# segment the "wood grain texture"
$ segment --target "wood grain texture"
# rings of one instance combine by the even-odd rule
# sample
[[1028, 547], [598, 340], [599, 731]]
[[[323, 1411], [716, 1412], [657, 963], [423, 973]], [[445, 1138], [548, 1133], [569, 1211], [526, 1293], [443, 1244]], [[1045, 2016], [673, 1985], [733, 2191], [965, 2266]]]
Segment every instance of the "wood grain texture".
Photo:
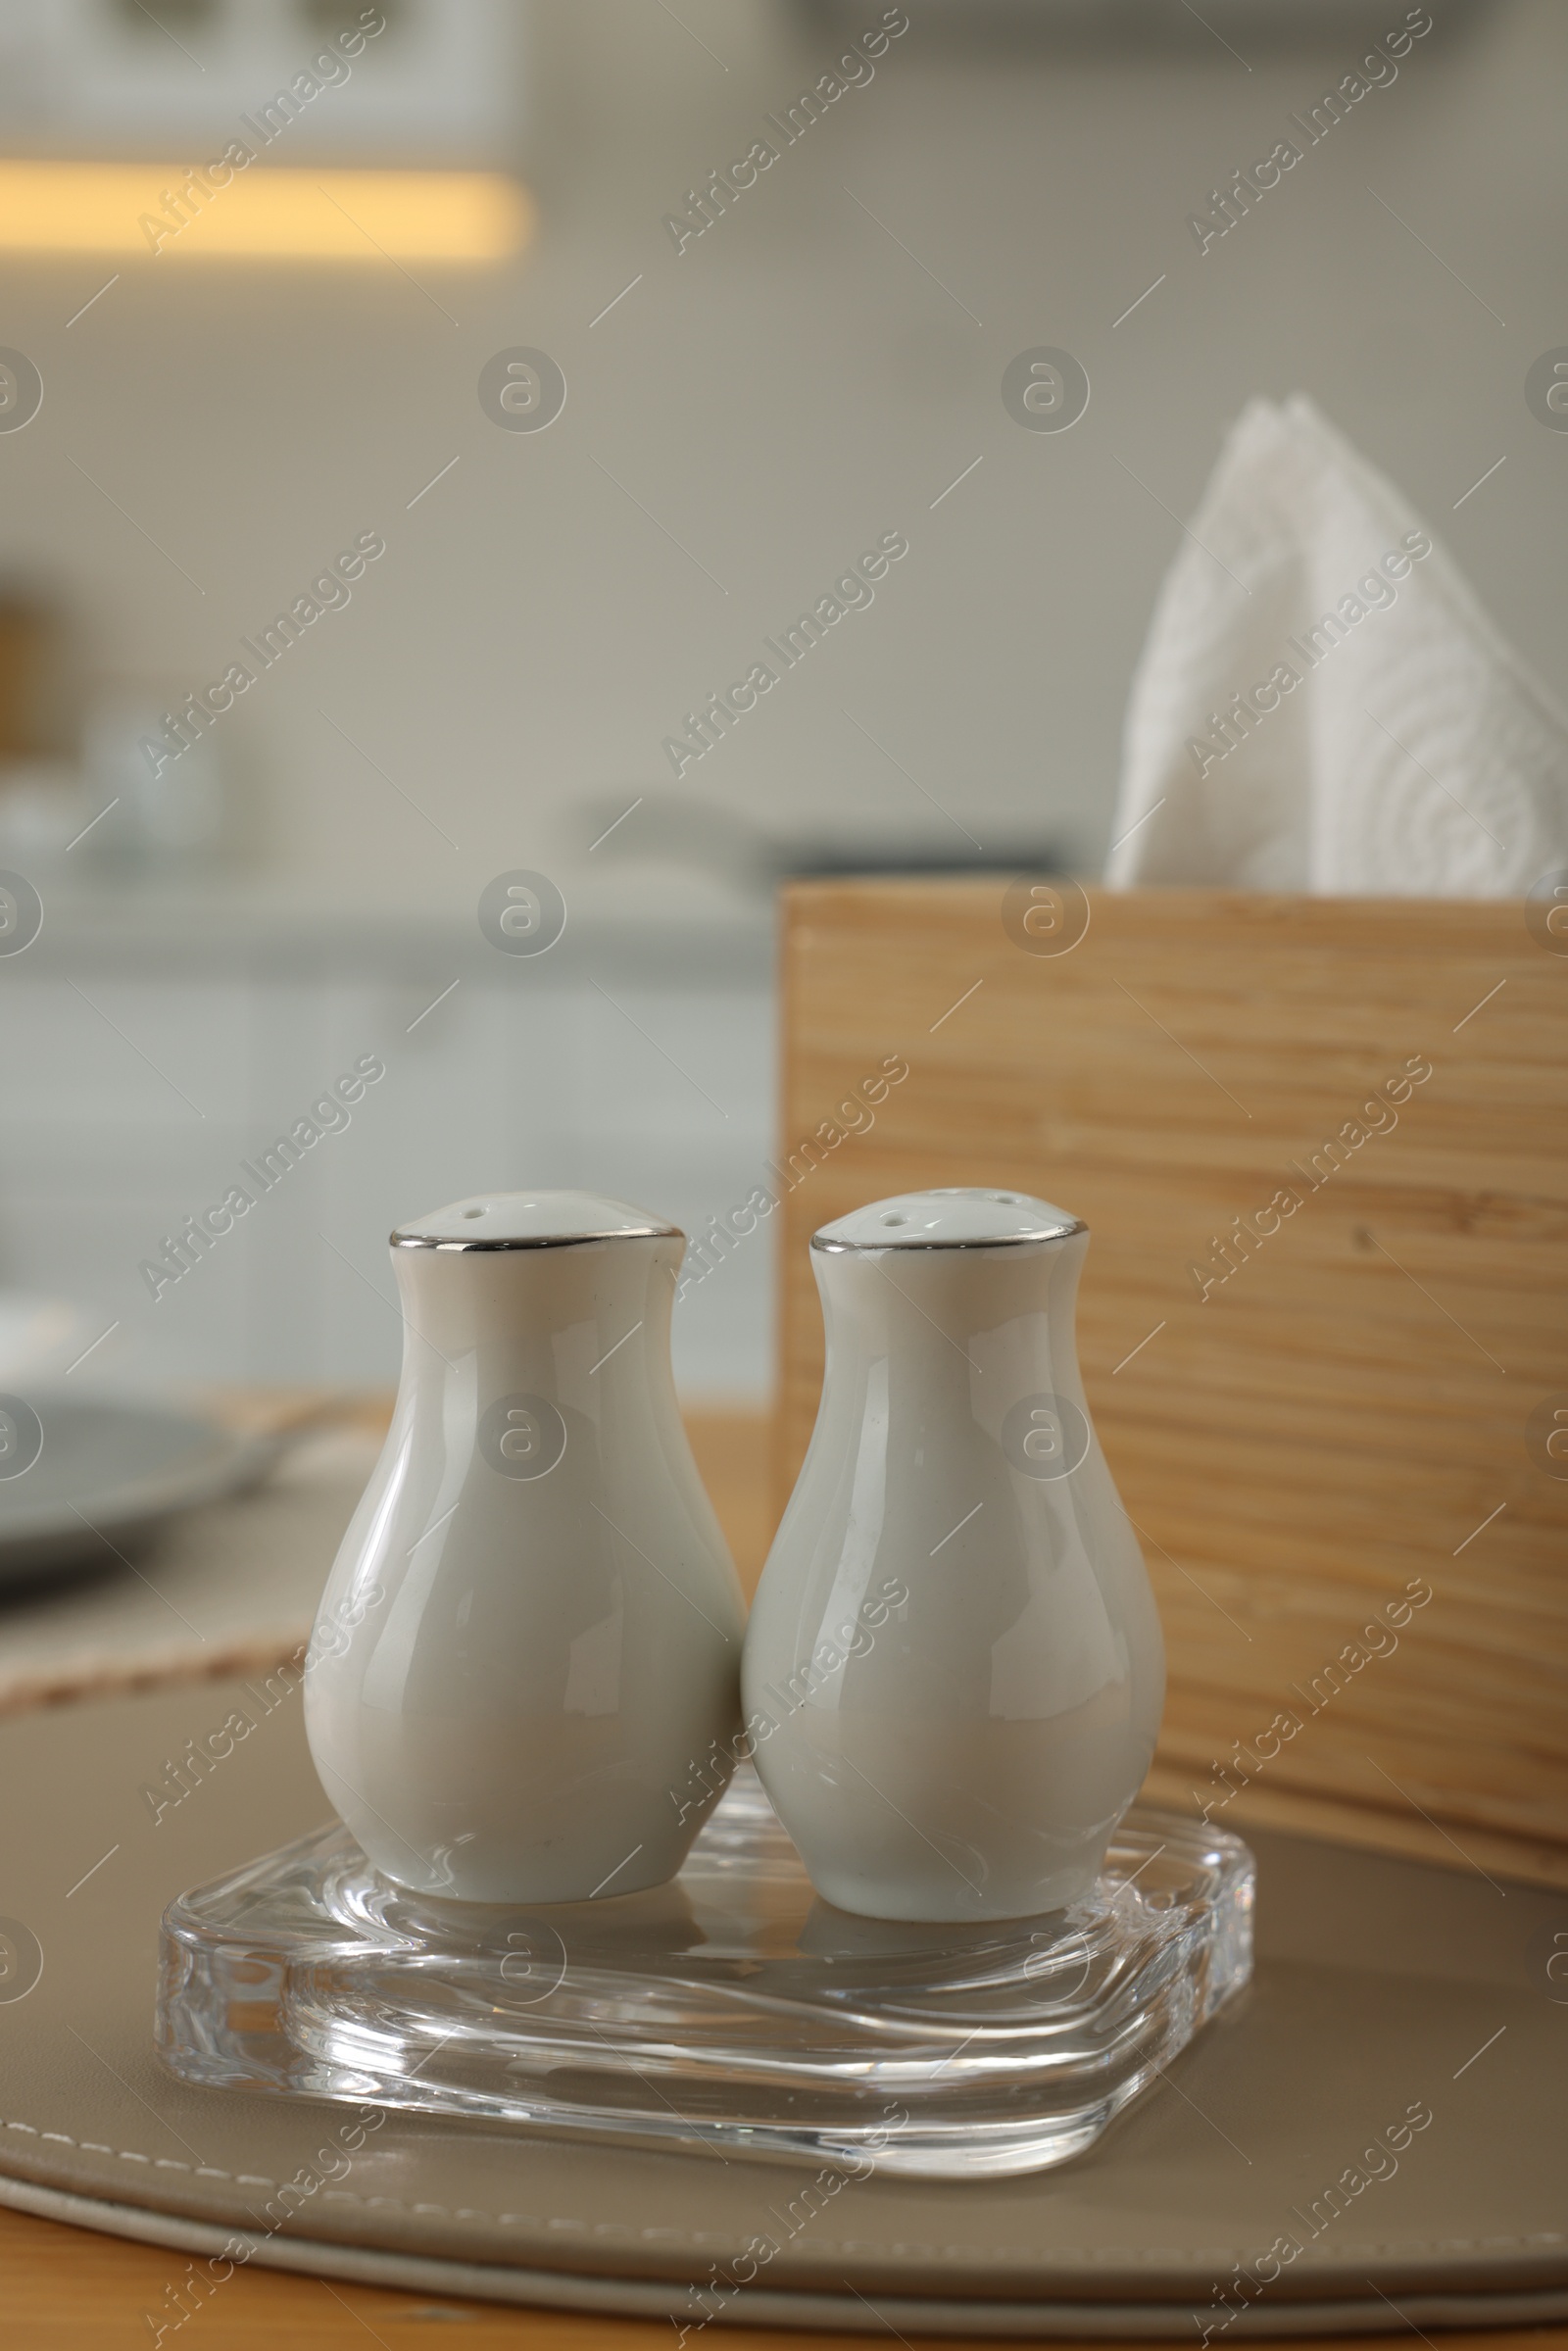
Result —
[[775, 1526], [770, 1471], [771, 1423], [763, 1413], [688, 1406], [684, 1410], [685, 1424], [695, 1458], [749, 1598], [755, 1591]]
[[[1548, 1883], [1568, 1885], [1567, 1489], [1526, 1449], [1531, 1412], [1555, 1396], [1568, 1407], [1568, 962], [1536, 944], [1518, 905], [1320, 900], [1168, 891], [1091, 896], [1088, 934], [1067, 954], [1027, 953], [1003, 922], [1004, 882], [800, 884], [788, 894], [785, 924], [780, 1493], [802, 1460], [820, 1389], [821, 1326], [807, 1246], [815, 1227], [866, 1200], [919, 1187], [986, 1183], [1033, 1191], [1087, 1217], [1093, 1236], [1080, 1309], [1081, 1357], [1094, 1415], [1156, 1584], [1171, 1660], [1170, 1697], [1150, 1794], [1233, 1824], [1251, 1818]], [[1363, 1109], [1388, 1079], [1429, 1062], [1432, 1074], [1382, 1112]], [[1433, 1594], [1402, 1626], [1363, 1633], [1413, 1584]], [[890, 1059], [909, 1070], [871, 1107], [864, 1081]], [[1299, 1202], [1261, 1234], [1258, 1215], [1284, 1191]]]

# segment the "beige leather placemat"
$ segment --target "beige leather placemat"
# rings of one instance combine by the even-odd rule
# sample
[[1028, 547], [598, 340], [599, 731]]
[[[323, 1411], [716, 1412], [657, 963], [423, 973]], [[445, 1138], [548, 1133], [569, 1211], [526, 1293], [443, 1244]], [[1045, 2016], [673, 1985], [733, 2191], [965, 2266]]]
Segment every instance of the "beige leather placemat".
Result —
[[[1262, 1836], [1257, 1984], [1085, 2159], [1035, 2178], [956, 2185], [567, 2143], [514, 2131], [188, 2088], [161, 2071], [150, 2045], [158, 1917], [172, 1893], [302, 1831], [322, 1813], [301, 1736], [299, 1690], [194, 1682], [170, 1690], [24, 1714], [0, 1724], [0, 1774], [10, 1798], [1, 1907], [42, 1949], [42, 1974], [24, 1999], [0, 2000], [0, 2198], [171, 2245], [171, 2282], [196, 2253], [217, 2281], [240, 2259], [503, 2300], [778, 2324], [1004, 2333], [1246, 2334], [1520, 2323], [1568, 2315], [1568, 2248], [1552, 1954], [1568, 1946], [1568, 1905], [1541, 1890]], [[167, 1802], [168, 1766], [236, 1710], [254, 1726], [177, 1805]]]

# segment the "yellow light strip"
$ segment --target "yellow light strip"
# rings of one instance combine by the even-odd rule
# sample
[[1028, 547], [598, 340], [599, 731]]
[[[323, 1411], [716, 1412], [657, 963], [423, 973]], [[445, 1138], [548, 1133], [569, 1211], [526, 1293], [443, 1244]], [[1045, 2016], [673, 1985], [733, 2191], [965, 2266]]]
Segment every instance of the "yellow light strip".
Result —
[[480, 265], [512, 258], [531, 240], [535, 218], [533, 203], [520, 184], [501, 174], [465, 171], [280, 169], [255, 165], [235, 170], [219, 185], [222, 166], [204, 166], [200, 177], [174, 165], [73, 163], [12, 159], [0, 162], [0, 252], [141, 255], [167, 269], [185, 258], [280, 259], [379, 265], [387, 261]]

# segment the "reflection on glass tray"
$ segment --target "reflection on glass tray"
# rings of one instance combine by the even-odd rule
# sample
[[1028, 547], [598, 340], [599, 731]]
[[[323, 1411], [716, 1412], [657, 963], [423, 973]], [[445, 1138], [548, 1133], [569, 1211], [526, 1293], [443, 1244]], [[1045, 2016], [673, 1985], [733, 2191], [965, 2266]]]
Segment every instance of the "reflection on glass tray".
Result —
[[751, 1766], [743, 1766], [673, 1884], [643, 1893], [530, 1911], [450, 1904], [409, 1894], [377, 1874], [336, 1824], [173, 1902], [164, 1920], [158, 2039], [163, 2062], [190, 2082], [507, 2122], [556, 2133], [710, 2152], [840, 2161], [931, 2179], [1017, 2174], [1053, 2166], [1083, 2151], [1250, 1976], [1253, 1859], [1239, 1838], [1188, 1820], [1135, 1809], [1121, 1826], [1093, 1897], [1063, 1913], [970, 1928], [905, 1926], [856, 1918], [818, 1900]]

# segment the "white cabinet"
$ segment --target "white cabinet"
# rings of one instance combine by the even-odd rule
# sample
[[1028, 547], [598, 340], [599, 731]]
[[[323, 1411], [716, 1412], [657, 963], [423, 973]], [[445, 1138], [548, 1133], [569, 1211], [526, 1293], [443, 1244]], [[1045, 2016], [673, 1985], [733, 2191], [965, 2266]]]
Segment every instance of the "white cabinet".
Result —
[[[480, 1189], [583, 1186], [662, 1210], [690, 1232], [746, 1199], [770, 1149], [773, 1071], [770, 941], [736, 923], [687, 929], [583, 923], [547, 957], [505, 959], [476, 938], [209, 903], [202, 908], [56, 909], [26, 956], [0, 960], [0, 1285], [66, 1298], [79, 1310], [82, 1346], [118, 1323], [82, 1374], [158, 1381], [390, 1383], [397, 1374], [399, 1331], [385, 1243], [393, 1223]], [[688, 1394], [760, 1396], [768, 1381], [771, 1289], [768, 1237], [759, 1235], [676, 1307], [676, 1373]], [[218, 1208], [234, 1185], [255, 1193], [254, 1205], [188, 1264], [153, 1296], [147, 1275], [187, 1219]], [[326, 1091], [358, 1064], [383, 1069], [344, 1110]], [[293, 1137], [267, 1183], [262, 1153]]]

